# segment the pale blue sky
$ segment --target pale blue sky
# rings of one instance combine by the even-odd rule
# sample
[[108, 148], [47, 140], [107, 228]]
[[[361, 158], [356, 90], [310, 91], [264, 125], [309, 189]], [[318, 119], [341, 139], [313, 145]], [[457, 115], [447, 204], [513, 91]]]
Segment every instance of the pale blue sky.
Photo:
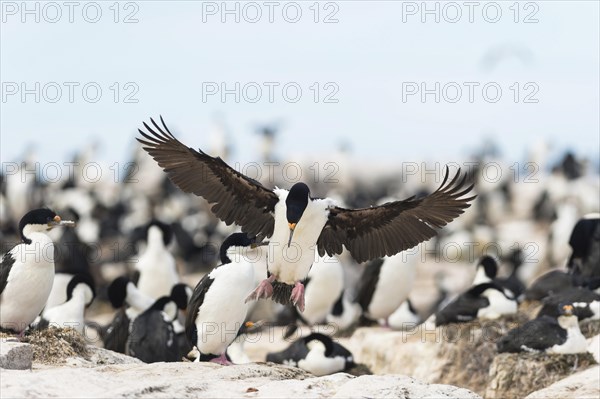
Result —
[[[246, 22], [242, 13], [238, 24], [231, 15], [222, 23], [221, 14], [209, 15], [210, 8], [223, 2], [137, 2], [120, 4], [119, 20], [133, 12], [138, 23], [114, 23], [113, 2], [99, 2], [102, 13], [99, 23], [86, 22], [82, 15], [83, 2], [75, 10], [70, 24], [67, 7], [62, 7], [62, 17], [55, 24], [44, 19], [53, 19], [56, 11], [40, 4], [40, 23], [34, 21], [35, 15], [22, 15], [21, 2], [2, 2], [1, 79], [4, 84], [1, 103], [1, 162], [18, 160], [28, 144], [34, 144], [41, 161], [62, 161], [95, 137], [103, 145], [100, 155], [105, 161], [125, 161], [133, 145], [136, 129], [151, 116], [162, 114], [183, 142], [195, 147], [209, 147], [208, 131], [216, 112], [224, 116], [233, 139], [246, 142], [258, 137], [253, 134], [254, 124], [282, 119], [285, 123], [276, 153], [284, 158], [293, 154], [322, 154], [325, 158], [343, 140], [350, 143], [357, 159], [410, 161], [461, 158], [478, 146], [484, 136], [493, 136], [510, 159], [521, 159], [526, 147], [540, 138], [552, 140], [556, 147], [570, 147], [579, 153], [598, 159], [599, 148], [599, 4], [597, 1], [537, 1], [527, 8], [520, 2], [519, 23], [514, 22], [513, 2], [498, 2], [503, 15], [497, 23], [486, 22], [482, 11], [485, 1], [474, 12], [474, 22], [468, 22], [468, 8], [461, 6], [462, 18], [456, 24], [443, 19], [437, 24], [431, 15], [422, 23], [421, 14], [409, 15], [412, 5], [420, 6], [421, 2], [338, 1], [326, 6], [320, 2], [319, 20], [333, 12], [339, 23], [314, 23], [313, 2], [298, 2], [303, 14], [296, 24], [283, 20], [285, 2], [278, 2], [273, 23], [268, 22], [268, 9], [264, 2], [257, 2], [263, 14], [259, 23]], [[203, 81], [232, 86], [256, 81], [263, 89], [263, 98], [255, 104], [243, 99], [237, 104], [231, 95], [222, 103], [218, 95], [202, 99]], [[424, 82], [428, 87], [454, 82], [464, 90], [458, 103], [441, 100], [439, 104], [430, 94], [422, 104], [417, 94], [403, 102], [403, 88]], [[37, 104], [31, 94], [22, 103], [20, 94], [10, 95], [7, 91], [26, 83], [29, 88], [40, 81], [41, 88], [50, 81], [62, 86], [62, 97], [54, 104], [42, 98]], [[311, 87], [317, 81], [324, 95], [324, 84], [331, 81], [340, 89], [334, 96], [339, 103], [314, 102]], [[503, 90], [499, 102], [489, 103], [482, 97], [481, 86], [494, 81]], [[294, 81], [304, 91], [296, 104], [284, 100], [280, 87]], [[241, 161], [254, 160], [258, 144], [253, 143], [235, 147], [233, 157]], [[86, 102], [81, 92], [83, 84], [94, 82], [103, 90], [97, 103]], [[128, 81], [140, 89], [133, 97], [138, 103], [123, 103], [123, 95], [130, 93], [133, 87], [123, 87]], [[268, 89], [263, 82], [278, 82], [273, 103], [267, 101]], [[472, 103], [468, 101], [468, 88], [463, 82], [477, 82]], [[73, 103], [69, 103], [67, 82], [76, 82]], [[114, 82], [119, 82], [121, 98], [114, 104]], [[523, 103], [524, 96], [538, 89], [532, 97], [537, 103]], [[513, 102], [516, 81], [521, 95], [518, 103]], [[254, 18], [255, 10], [246, 7], [246, 18]], [[522, 23], [529, 13], [538, 23]], [[454, 83], [448, 86], [448, 96], [455, 97]], [[446, 18], [454, 18], [455, 10], [446, 9]], [[53, 98], [56, 94], [51, 84], [46, 94]], [[88, 7], [86, 16], [93, 19], [95, 10]], [[493, 18], [495, 10], [488, 7], [486, 16]], [[287, 17], [295, 16], [289, 5]]]

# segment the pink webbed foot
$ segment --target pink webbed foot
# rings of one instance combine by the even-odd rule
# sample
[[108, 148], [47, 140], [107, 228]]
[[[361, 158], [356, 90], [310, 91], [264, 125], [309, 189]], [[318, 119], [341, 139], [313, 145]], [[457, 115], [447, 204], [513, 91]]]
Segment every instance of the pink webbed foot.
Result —
[[254, 291], [246, 298], [245, 303], [246, 303], [252, 300], [257, 300], [263, 298], [270, 298], [273, 294], [273, 289], [272, 282], [275, 281], [275, 275], [271, 275], [270, 277], [262, 281]]
[[226, 356], [225, 352], [218, 357], [210, 360], [210, 362], [216, 363], [225, 366], [229, 366], [234, 364], [226, 358]]
[[295, 306], [297, 306], [300, 311], [300, 312], [304, 312], [305, 307], [304, 292], [304, 285], [300, 282], [296, 282], [294, 287], [292, 290], [291, 296], [290, 298], [292, 302]]

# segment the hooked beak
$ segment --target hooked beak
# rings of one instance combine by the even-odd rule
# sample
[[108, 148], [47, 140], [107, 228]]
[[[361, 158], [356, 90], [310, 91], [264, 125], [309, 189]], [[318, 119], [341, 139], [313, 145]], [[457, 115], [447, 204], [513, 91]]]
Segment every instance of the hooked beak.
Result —
[[47, 224], [48, 226], [48, 230], [58, 226], [73, 227], [75, 226], [75, 222], [71, 221], [65, 221], [60, 218], [60, 216], [56, 215], [53, 220], [52, 220]]
[[288, 243], [288, 248], [290, 247], [293, 235], [294, 232], [296, 227], [296, 223], [288, 223], [289, 229], [290, 229], [290, 233]]

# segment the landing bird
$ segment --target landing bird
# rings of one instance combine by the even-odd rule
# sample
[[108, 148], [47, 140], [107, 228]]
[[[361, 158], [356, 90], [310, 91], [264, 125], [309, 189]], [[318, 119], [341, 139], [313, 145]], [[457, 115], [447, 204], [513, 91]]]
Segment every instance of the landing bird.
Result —
[[[184, 191], [201, 196], [211, 203], [214, 214], [228, 225], [235, 223], [250, 236], [256, 236], [259, 241], [270, 237], [267, 261], [268, 277], [248, 296], [247, 300], [272, 297], [283, 304], [290, 301], [304, 311], [304, 287], [302, 282], [306, 277], [318, 251], [319, 256], [341, 254], [344, 246], [358, 263], [380, 257], [395, 255], [435, 236], [438, 230], [463, 213], [475, 196], [463, 198], [474, 186], [464, 187], [466, 176], [459, 180], [460, 170], [450, 181], [448, 167], [441, 186], [429, 196], [417, 199], [413, 196], [401, 201], [388, 202], [380, 206], [360, 209], [346, 209], [336, 206], [332, 199], [313, 198], [307, 185], [299, 181], [288, 190], [277, 188], [271, 191], [258, 182], [236, 171], [219, 158], [212, 157], [200, 150], [196, 151], [177, 140], [169, 130], [161, 116], [162, 128], [151, 118], [152, 127], [144, 123], [147, 132], [139, 130], [143, 138], [137, 139], [163, 169], [174, 184]], [[289, 296], [274, 294], [274, 284], [276, 289], [286, 286], [281, 292], [293, 287]]]
[[50, 294], [54, 278], [54, 262], [53, 258], [54, 250], [53, 242], [45, 232], [57, 226], [74, 227], [73, 221], [64, 221], [55, 213], [48, 209], [35, 209], [24, 215], [19, 224], [19, 233], [23, 242], [17, 245], [4, 255], [0, 267], [0, 329], [11, 330], [20, 333], [21, 338], [26, 329], [42, 311]]

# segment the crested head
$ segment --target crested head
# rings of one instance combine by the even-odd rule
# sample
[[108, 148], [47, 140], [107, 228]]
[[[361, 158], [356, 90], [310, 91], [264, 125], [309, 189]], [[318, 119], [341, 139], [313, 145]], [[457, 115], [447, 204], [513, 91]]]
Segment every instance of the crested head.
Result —
[[53, 211], [47, 208], [41, 208], [30, 211], [23, 216], [19, 223], [19, 232], [22, 239], [26, 244], [31, 244], [30, 234], [36, 232], [41, 232], [49, 230], [57, 226], [62, 225], [70, 227], [74, 227], [74, 222], [70, 221], [62, 221], [60, 217]]
[[290, 190], [287, 196], [286, 201], [286, 216], [289, 223], [294, 224], [298, 223], [308, 204], [310, 197], [310, 190], [306, 184], [301, 182], [293, 185]]

